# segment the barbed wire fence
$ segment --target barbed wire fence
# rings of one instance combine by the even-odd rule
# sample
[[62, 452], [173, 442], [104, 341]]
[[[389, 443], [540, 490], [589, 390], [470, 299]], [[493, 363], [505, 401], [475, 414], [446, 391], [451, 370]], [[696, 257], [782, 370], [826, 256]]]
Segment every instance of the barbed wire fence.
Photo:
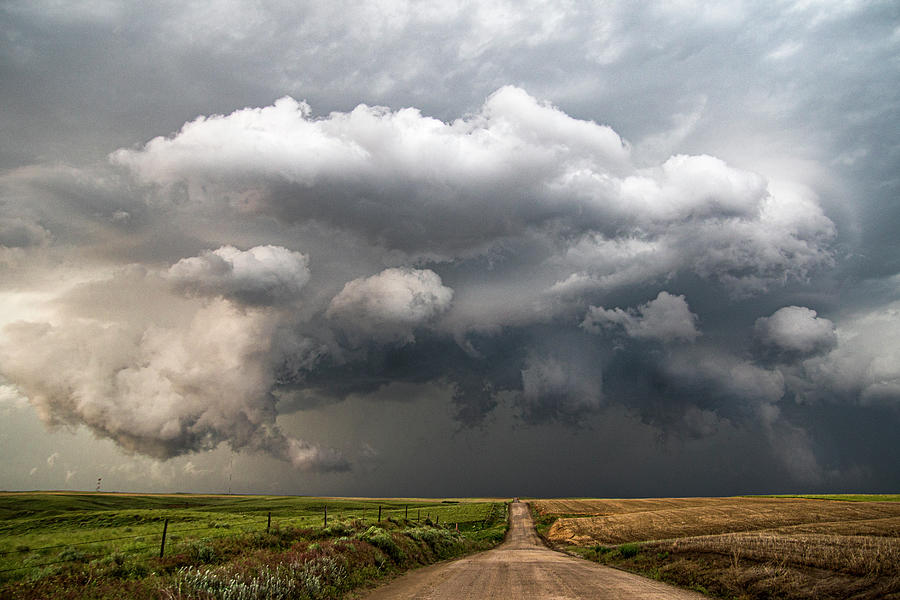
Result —
[[[0, 557], [17, 554], [40, 553], [56, 549], [63, 549], [63, 555], [66, 549], [95, 545], [99, 545], [129, 540], [143, 547], [133, 548], [127, 550], [118, 549], [114, 552], [138, 556], [132, 560], [148, 560], [162, 557], [166, 542], [184, 541], [180, 536], [187, 533], [195, 533], [199, 531], [220, 531], [224, 529], [232, 529], [218, 524], [199, 527], [168, 529], [168, 519], [164, 519], [162, 534], [141, 533], [127, 536], [119, 536], [43, 546], [0, 551]], [[107, 549], [101, 554], [74, 553], [75, 556], [39, 563], [29, 563], [14, 567], [0, 569], [0, 574], [73, 562], [80, 562], [106, 557], [109, 553]], [[252, 521], [243, 524], [238, 531], [230, 531], [222, 535], [205, 537], [210, 540], [245, 534], [255, 530], [250, 526], [271, 526], [270, 519]], [[157, 539], [150, 541], [145, 539], [152, 536]], [[157, 547], [160, 551], [158, 556], [154, 551]], [[139, 557], [146, 552], [147, 556]]]
[[[0, 575], [70, 563], [83, 562], [105, 558], [110, 555], [109, 549], [104, 549], [102, 553], [91, 554], [65, 551], [72, 548], [132, 540], [132, 547], [125, 550], [118, 548], [112, 552], [131, 556], [133, 562], [142, 562], [164, 558], [167, 540], [173, 546], [177, 544], [181, 546], [186, 542], [198, 541], [197, 538], [185, 539], [183, 534], [205, 531], [229, 530], [221, 535], [202, 537], [202, 541], [209, 541], [264, 531], [268, 534], [272, 528], [272, 513], [268, 512], [265, 519], [260, 519], [258, 512], [246, 516], [252, 519], [238, 524], [214, 522], [206, 526], [169, 529], [170, 518], [161, 516], [162, 530], [159, 534], [148, 533], [102, 538], [36, 547], [24, 546], [9, 550], [0, 551], [0, 557], [29, 553], [30, 557], [50, 550], [63, 549], [56, 560], [37, 563], [30, 563], [0, 569]], [[401, 520], [407, 523], [430, 523], [435, 526], [440, 526], [440, 512], [450, 512], [444, 519], [445, 525], [450, 526], [451, 520], [447, 518], [453, 512], [451, 506], [428, 506], [423, 518], [422, 507], [416, 507], [416, 519], [410, 519], [409, 505], [385, 509], [381, 504], [374, 503], [358, 508], [331, 507], [332, 521], [336, 513], [338, 521], [351, 520], [378, 523], [388, 519], [396, 521]], [[297, 517], [285, 517], [279, 514], [275, 526], [290, 525], [316, 529], [314, 514]], [[490, 502], [484, 519], [466, 522], [484, 528], [495, 519], [496, 503]], [[329, 521], [327, 504], [323, 504], [321, 528], [326, 530]], [[154, 537], [153, 541], [147, 541], [147, 537]], [[134, 548], [135, 543], [142, 547]]]

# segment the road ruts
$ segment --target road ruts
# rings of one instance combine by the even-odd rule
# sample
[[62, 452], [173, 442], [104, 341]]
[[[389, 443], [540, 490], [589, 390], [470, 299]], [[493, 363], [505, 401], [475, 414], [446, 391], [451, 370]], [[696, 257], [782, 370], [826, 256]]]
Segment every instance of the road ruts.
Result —
[[506, 541], [495, 549], [458, 560], [413, 571], [363, 596], [363, 600], [477, 600], [481, 599], [618, 600], [642, 599], [697, 600], [704, 596], [557, 552], [544, 547], [535, 533], [530, 513], [524, 503], [512, 503], [511, 508], [511, 528]]

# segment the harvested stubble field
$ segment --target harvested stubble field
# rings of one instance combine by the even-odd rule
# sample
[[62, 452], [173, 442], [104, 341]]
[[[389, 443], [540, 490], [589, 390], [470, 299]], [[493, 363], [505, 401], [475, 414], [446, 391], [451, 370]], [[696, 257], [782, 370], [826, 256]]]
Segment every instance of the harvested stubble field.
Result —
[[531, 502], [540, 532], [553, 544], [590, 558], [725, 598], [900, 598], [900, 501], [900, 496], [856, 497], [852, 500], [788, 497], [692, 498], [613, 500], [548, 500]]

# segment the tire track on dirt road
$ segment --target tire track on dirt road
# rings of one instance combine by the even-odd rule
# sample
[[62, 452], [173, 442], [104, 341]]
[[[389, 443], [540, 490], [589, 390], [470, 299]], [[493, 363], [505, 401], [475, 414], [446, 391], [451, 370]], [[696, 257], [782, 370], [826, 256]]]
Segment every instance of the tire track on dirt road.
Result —
[[667, 584], [624, 572], [551, 550], [543, 545], [535, 532], [530, 512], [524, 502], [511, 503], [511, 526], [505, 542], [497, 548], [455, 561], [415, 570], [363, 596], [363, 600], [462, 600], [538, 598], [552, 600], [698, 600], [705, 597], [697, 593], [678, 589]]

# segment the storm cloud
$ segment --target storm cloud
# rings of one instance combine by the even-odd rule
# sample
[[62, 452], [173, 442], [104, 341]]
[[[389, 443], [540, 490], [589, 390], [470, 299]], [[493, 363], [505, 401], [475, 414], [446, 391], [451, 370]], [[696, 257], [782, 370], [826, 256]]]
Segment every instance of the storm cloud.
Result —
[[[278, 398], [295, 397], [308, 385], [334, 401], [396, 381], [448, 381], [475, 401], [456, 396], [464, 423], [479, 423], [510, 393], [527, 423], [558, 421], [573, 425], [605, 404], [603, 341], [580, 340], [596, 363], [558, 353], [561, 344], [529, 334], [529, 329], [575, 316], [587, 334], [618, 330], [637, 342], [675, 344], [666, 354], [646, 357], [670, 389], [703, 390], [704, 403], [672, 400], [674, 413], [701, 432], [709, 419], [752, 420], [770, 429], [786, 389], [784, 373], [708, 345], [685, 350], [703, 334], [684, 296], [663, 290], [638, 307], [605, 309], [589, 302], [620, 290], [690, 276], [735, 299], [766, 293], [772, 285], [803, 279], [833, 264], [834, 227], [810, 191], [771, 184], [762, 176], [706, 155], [675, 155], [656, 166], [638, 167], [627, 144], [609, 127], [574, 118], [518, 88], [505, 87], [492, 94], [477, 113], [446, 123], [410, 109], [359, 106], [350, 112], [314, 118], [308, 105], [284, 97], [271, 106], [194, 119], [169, 138], [158, 137], [137, 150], [117, 150], [109, 158], [149, 188], [152, 205], [196, 219], [219, 213], [236, 222], [268, 219], [284, 230], [315, 222], [393, 266], [334, 285], [356, 265], [317, 260], [322, 241], [294, 250], [270, 244], [241, 249], [228, 245], [180, 259], [158, 274], [173, 292], [200, 301], [192, 317], [179, 328], [84, 320], [10, 325], [3, 373], [31, 397], [49, 423], [83, 424], [130, 450], [162, 458], [215, 447], [219, 443], [266, 452], [308, 469], [345, 468], [340, 455], [285, 437], [275, 425]], [[834, 348], [833, 324], [809, 310], [789, 306], [756, 321], [753, 331], [758, 343], [794, 360]], [[408, 370], [386, 370], [391, 345], [413, 345], [425, 330], [436, 348], [460, 346], [467, 357]], [[522, 331], [528, 344], [514, 351], [500, 336], [492, 345], [477, 336], [511, 327]], [[530, 281], [523, 285], [509, 247], [529, 257]], [[505, 353], [502, 370], [480, 367], [474, 385], [464, 371], [477, 362], [491, 363]], [[48, 366], [71, 354], [75, 362], [52, 378], [44, 375]], [[472, 263], [491, 259], [491, 279]], [[91, 345], [87, 354], [72, 350], [82, 337]], [[340, 373], [341, 385], [329, 384], [328, 369]], [[485, 293], [502, 301], [496, 306], [480, 301]], [[447, 271], [454, 286], [445, 286], [440, 271]], [[308, 292], [316, 274], [323, 283]]]
[[656, 167], [638, 168], [620, 137], [609, 127], [571, 117], [520, 89], [507, 86], [492, 94], [477, 113], [445, 124], [412, 108], [397, 110], [361, 105], [352, 111], [311, 119], [311, 107], [287, 97], [268, 107], [200, 118], [187, 124], [172, 138], [155, 138], [139, 150], [119, 150], [111, 155], [112, 162], [128, 167], [140, 180], [166, 186], [183, 184], [193, 204], [219, 203], [230, 195], [239, 210], [267, 214], [289, 223], [316, 219], [359, 236], [386, 251], [402, 252], [408, 261], [445, 261], [487, 254], [503, 243], [529, 242], [535, 236], [565, 243], [554, 255], [555, 294], [631, 284], [685, 270], [723, 282], [736, 294], [754, 293], [788, 277], [802, 278], [832, 260], [828, 246], [835, 229], [812, 195], [770, 188], [763, 176], [734, 168], [714, 157], [676, 155]]
[[[898, 9], [894, 3], [675, 4], [415, 3], [401, 1], [355, 6], [293, 3], [188, 5], [127, 2], [72, 6], [36, 1], [3, 8], [0, 170], [0, 387], [11, 411], [39, 420], [52, 432], [33, 436], [37, 442], [83, 431], [120, 450], [142, 468], [171, 460], [172, 482], [222, 476], [224, 449], [272, 474], [278, 492], [381, 493], [433, 493], [504, 493], [563, 494], [683, 494], [897, 486], [894, 432], [900, 412], [896, 144], [890, 125], [900, 120]], [[3, 474], [22, 487], [56, 450], [45, 443], [37, 463]], [[90, 464], [72, 464], [72, 473], [92, 473]], [[565, 465], [585, 470], [574, 484]]]

